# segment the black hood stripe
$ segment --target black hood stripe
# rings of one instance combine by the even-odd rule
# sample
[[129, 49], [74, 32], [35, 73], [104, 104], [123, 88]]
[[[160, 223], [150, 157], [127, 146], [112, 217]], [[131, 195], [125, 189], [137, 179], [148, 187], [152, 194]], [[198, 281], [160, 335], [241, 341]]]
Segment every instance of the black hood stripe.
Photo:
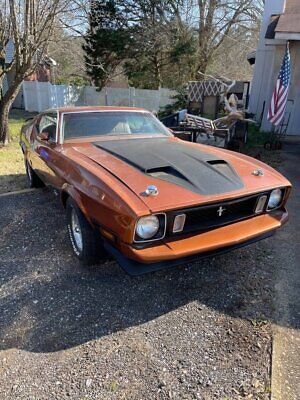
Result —
[[205, 195], [211, 195], [238, 190], [244, 187], [243, 183], [231, 165], [225, 161], [201, 150], [197, 146], [193, 147], [182, 142], [170, 140], [169, 138], [146, 139], [127, 139], [97, 142], [92, 143], [96, 146], [104, 150], [148, 175], [182, 186], [191, 191]]

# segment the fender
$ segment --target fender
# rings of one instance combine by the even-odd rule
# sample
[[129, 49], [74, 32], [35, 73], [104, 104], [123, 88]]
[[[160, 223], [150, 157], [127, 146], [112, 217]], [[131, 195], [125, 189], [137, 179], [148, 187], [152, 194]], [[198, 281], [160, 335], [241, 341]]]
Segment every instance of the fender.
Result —
[[67, 183], [64, 183], [61, 189], [60, 198], [63, 206], [66, 207], [66, 201], [69, 196], [74, 200], [79, 208], [82, 212], [89, 223], [93, 226], [92, 220], [90, 218], [84, 205], [84, 201], [83, 200], [82, 195], [74, 186]]

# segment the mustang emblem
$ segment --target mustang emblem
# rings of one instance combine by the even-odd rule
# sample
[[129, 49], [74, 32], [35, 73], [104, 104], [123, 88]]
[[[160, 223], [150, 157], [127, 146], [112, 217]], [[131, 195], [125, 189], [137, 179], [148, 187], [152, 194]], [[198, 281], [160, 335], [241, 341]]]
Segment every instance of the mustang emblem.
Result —
[[218, 210], [217, 211], [217, 212], [220, 218], [223, 214], [223, 213], [226, 209], [221, 206], [220, 206]]

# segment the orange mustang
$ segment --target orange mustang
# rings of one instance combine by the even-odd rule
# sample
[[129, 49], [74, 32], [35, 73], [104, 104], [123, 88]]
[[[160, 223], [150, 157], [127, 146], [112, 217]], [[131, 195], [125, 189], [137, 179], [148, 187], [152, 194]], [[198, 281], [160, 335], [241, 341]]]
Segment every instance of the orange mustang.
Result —
[[74, 253], [86, 264], [96, 263], [104, 250], [108, 250], [129, 274], [138, 274], [188, 262], [197, 257], [221, 253], [259, 240], [270, 236], [288, 220], [288, 214], [285, 207], [291, 188], [290, 182], [272, 168], [256, 160], [241, 154], [193, 143], [189, 143], [178, 139], [147, 110], [135, 108], [101, 107], [76, 107], [51, 110], [42, 113], [22, 127], [20, 143], [24, 156], [30, 187], [36, 187], [45, 184], [59, 190], [62, 203], [66, 209], [68, 229]]

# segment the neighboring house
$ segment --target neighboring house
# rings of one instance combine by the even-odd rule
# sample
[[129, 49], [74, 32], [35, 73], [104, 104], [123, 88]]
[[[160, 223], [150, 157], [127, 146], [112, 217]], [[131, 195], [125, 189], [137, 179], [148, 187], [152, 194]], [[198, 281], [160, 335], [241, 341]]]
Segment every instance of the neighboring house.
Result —
[[[57, 64], [54, 60], [49, 57], [45, 57], [38, 67], [36, 71], [26, 78], [25, 80], [30, 81], [51, 82], [53, 74], [53, 69]], [[13, 59], [14, 53], [14, 44], [12, 40], [9, 40], [6, 47], [5, 54], [5, 64], [10, 64]], [[14, 69], [13, 69], [7, 73], [4, 78], [2, 90], [4, 94], [8, 88], [12, 83], [14, 79], [15, 73]], [[23, 98], [22, 87], [13, 104], [13, 108], [23, 108]]]
[[255, 63], [253, 80], [250, 98], [249, 111], [255, 115], [256, 120], [261, 121], [261, 130], [266, 131], [270, 131], [273, 127], [267, 120], [267, 114], [275, 84], [283, 59], [287, 40], [290, 44], [292, 68], [292, 77], [284, 123], [288, 135], [300, 135], [300, 0], [265, 0], [265, 7], [260, 37], [256, 54], [249, 54], [248, 59], [251, 64]]

